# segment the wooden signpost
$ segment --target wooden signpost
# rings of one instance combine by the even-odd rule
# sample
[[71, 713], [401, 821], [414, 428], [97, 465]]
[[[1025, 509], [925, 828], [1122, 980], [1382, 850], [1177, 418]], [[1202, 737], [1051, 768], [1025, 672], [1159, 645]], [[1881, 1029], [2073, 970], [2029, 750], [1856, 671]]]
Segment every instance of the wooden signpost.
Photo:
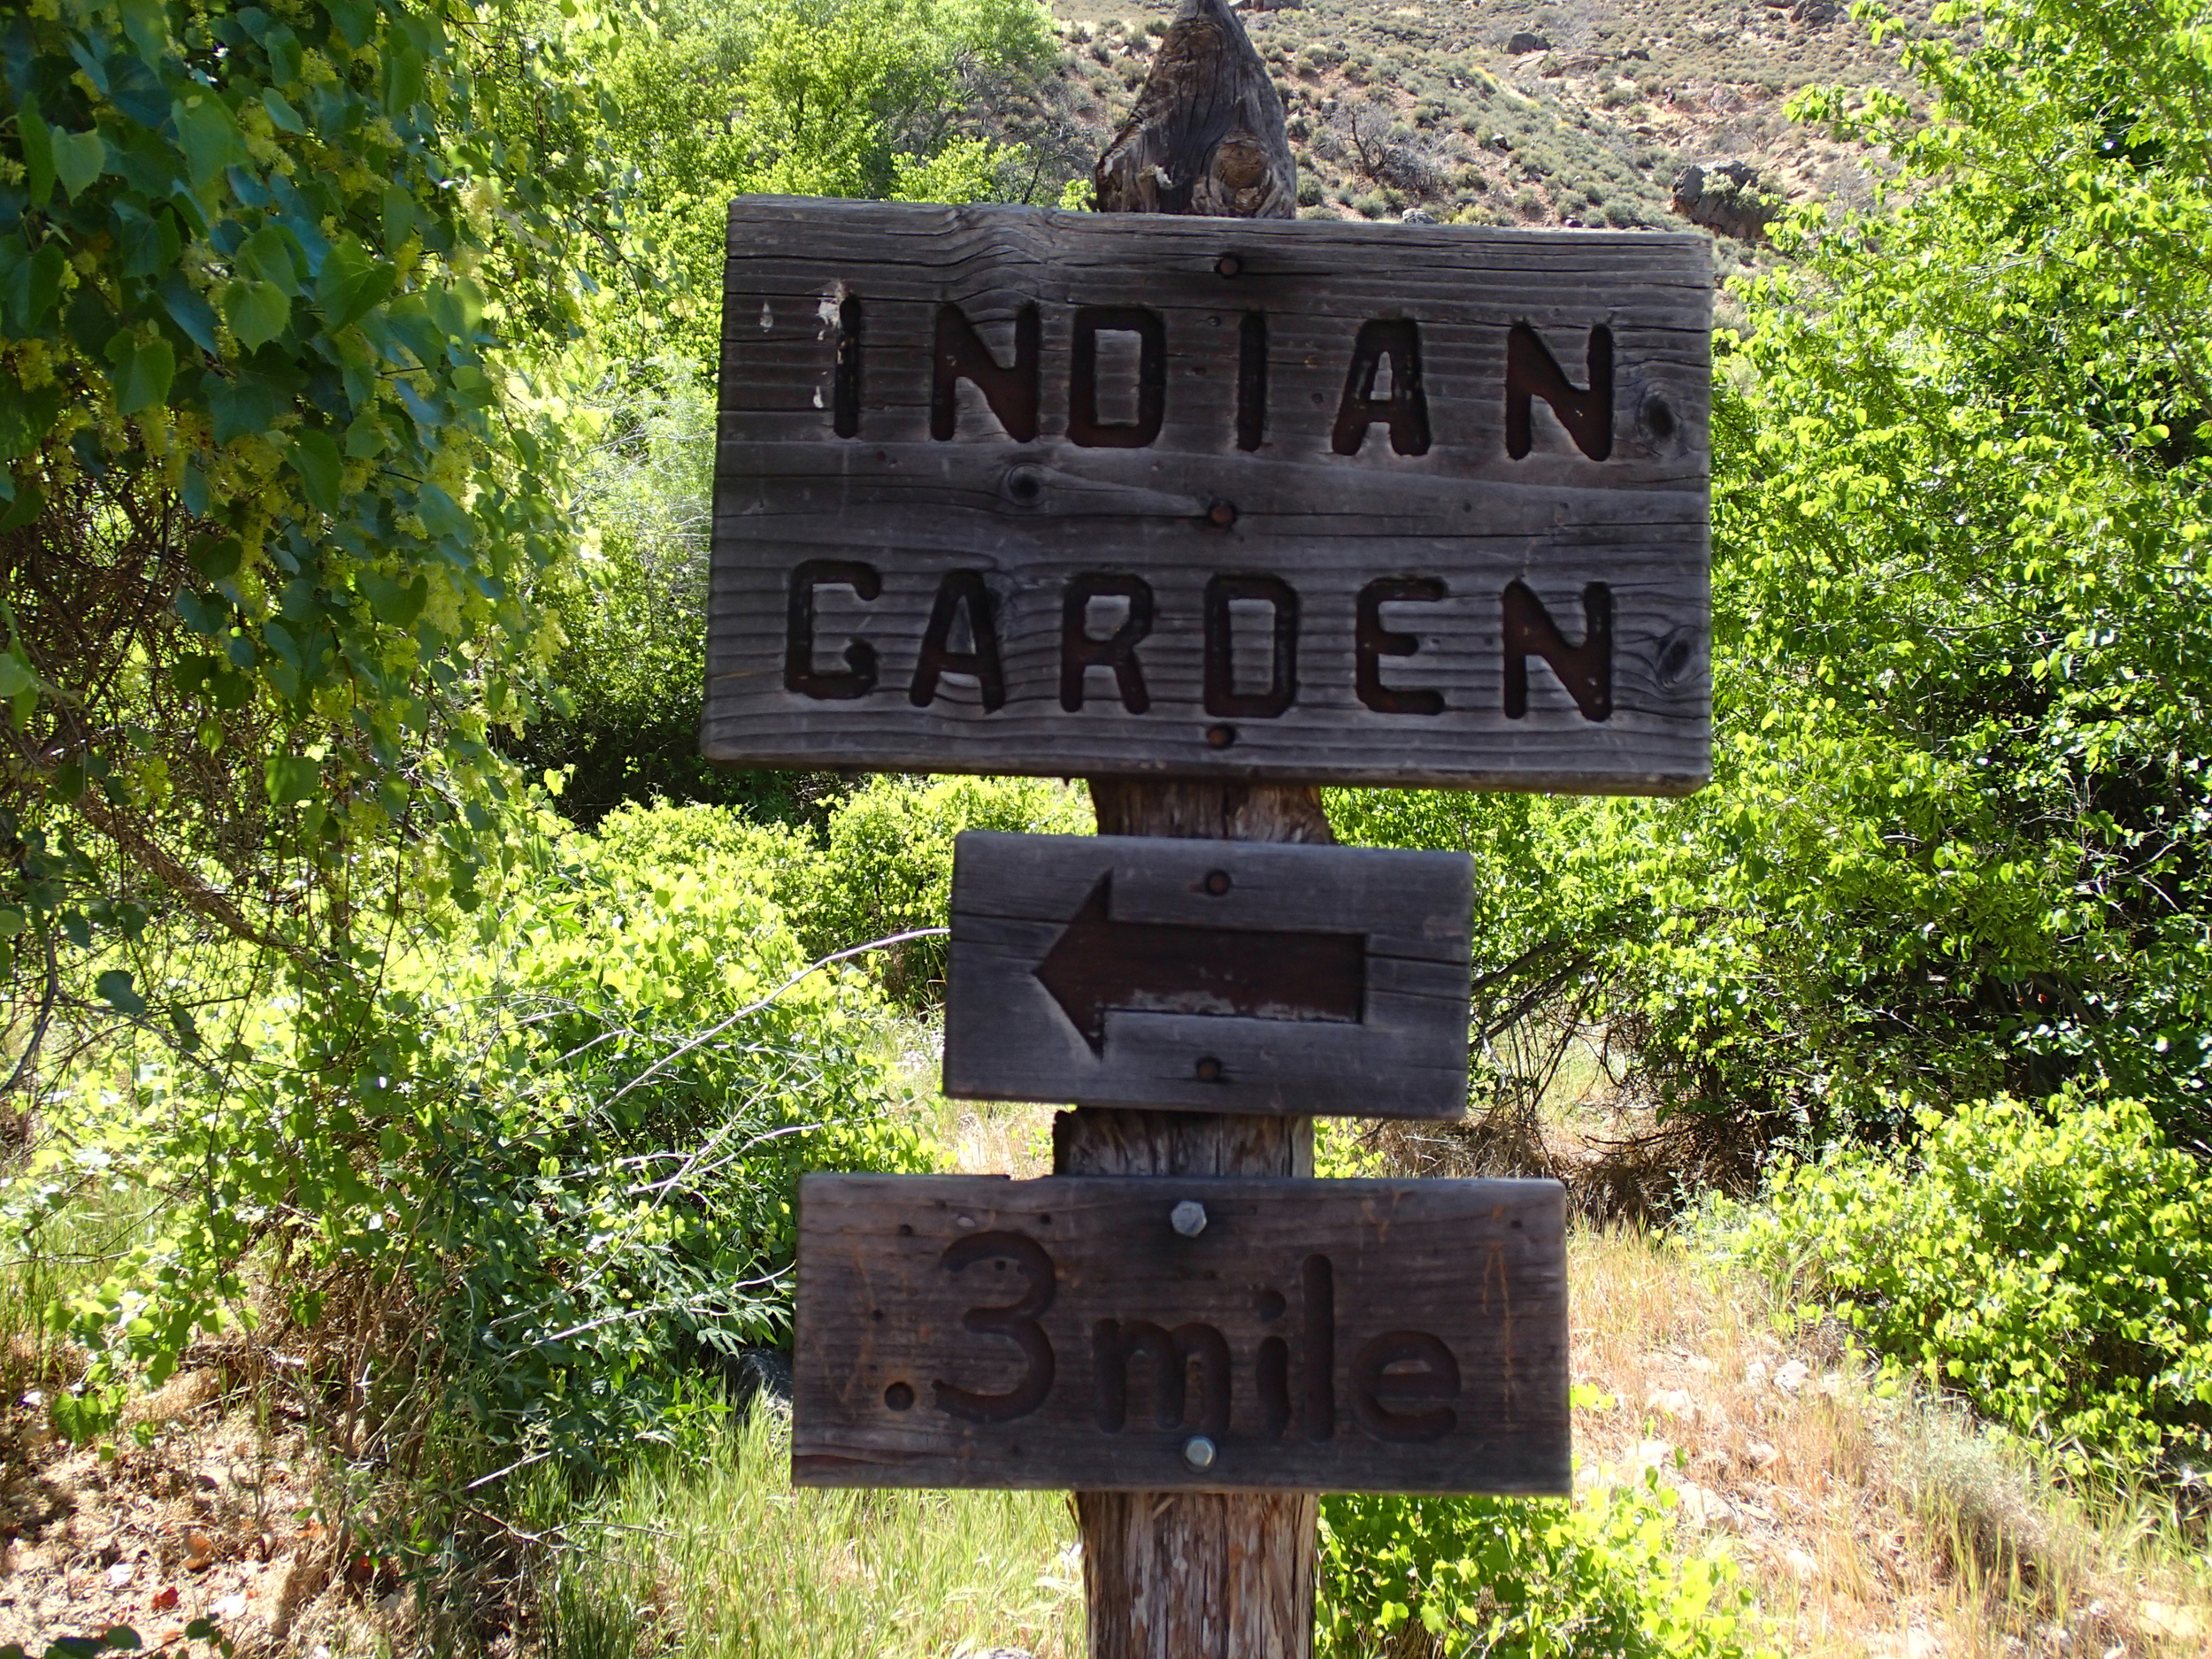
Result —
[[750, 197], [731, 207], [704, 745], [710, 757], [741, 764], [1686, 793], [1706, 777], [1709, 717], [1706, 464], [1711, 270], [1703, 236], [1203, 220]]
[[1118, 837], [1047, 837], [969, 832], [956, 841], [944, 1059], [944, 1092], [956, 1097], [1247, 1113], [1457, 1118], [1465, 1110], [1472, 862], [1466, 855]]
[[1571, 1488], [1562, 1189], [1553, 1181], [1122, 1179], [809, 1176], [802, 1183], [794, 1474], [802, 1485], [1563, 1493]]
[[1058, 1101], [1052, 1179], [809, 1177], [801, 1187], [794, 1474], [803, 1485], [1077, 1486], [1092, 1659], [1302, 1659], [1311, 1653], [1317, 1489], [1563, 1493], [1570, 1486], [1562, 1191], [1555, 1182], [1315, 1181], [1311, 1113], [1447, 1118], [1463, 1109], [1471, 871], [1463, 857], [1333, 848], [1319, 782], [1669, 794], [1695, 789], [1709, 772], [1707, 565], [1709, 247], [1702, 237], [1260, 221], [1289, 218], [1296, 185], [1279, 96], [1225, 0], [1183, 0], [1131, 118], [1096, 168], [1101, 215], [747, 198], [730, 211], [703, 749], [731, 764], [1089, 775], [1099, 839], [964, 835], [956, 855], [944, 1086], [954, 1095]]

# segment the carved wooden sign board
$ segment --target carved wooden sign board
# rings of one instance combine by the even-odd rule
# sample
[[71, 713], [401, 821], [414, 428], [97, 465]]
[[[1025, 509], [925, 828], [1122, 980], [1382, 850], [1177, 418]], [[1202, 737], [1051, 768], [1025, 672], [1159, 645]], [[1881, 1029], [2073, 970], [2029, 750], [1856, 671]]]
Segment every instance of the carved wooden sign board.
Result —
[[755, 197], [732, 204], [720, 380], [704, 753], [727, 764], [1066, 775], [1087, 773], [1667, 794], [1694, 790], [1709, 773], [1708, 445], [1709, 250], [1703, 236], [1079, 214]]
[[948, 1096], [1222, 1112], [1457, 1118], [1467, 1102], [1472, 860], [1463, 854], [1111, 836], [1046, 836], [966, 832], [955, 843], [943, 1087]]
[[1563, 1494], [1571, 1490], [1563, 1194], [1557, 1182], [815, 1176], [802, 1179], [793, 1471], [801, 1486], [1079, 1487], [1094, 1490], [1282, 1489]]

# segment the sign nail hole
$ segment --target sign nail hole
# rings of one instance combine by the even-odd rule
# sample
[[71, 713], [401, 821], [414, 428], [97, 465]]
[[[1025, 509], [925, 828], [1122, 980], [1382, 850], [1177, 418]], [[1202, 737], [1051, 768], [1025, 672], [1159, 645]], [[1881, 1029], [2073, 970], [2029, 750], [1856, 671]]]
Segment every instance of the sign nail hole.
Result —
[[915, 1402], [915, 1393], [909, 1385], [902, 1381], [893, 1383], [885, 1390], [884, 1398], [886, 1405], [892, 1410], [903, 1412], [910, 1409]]

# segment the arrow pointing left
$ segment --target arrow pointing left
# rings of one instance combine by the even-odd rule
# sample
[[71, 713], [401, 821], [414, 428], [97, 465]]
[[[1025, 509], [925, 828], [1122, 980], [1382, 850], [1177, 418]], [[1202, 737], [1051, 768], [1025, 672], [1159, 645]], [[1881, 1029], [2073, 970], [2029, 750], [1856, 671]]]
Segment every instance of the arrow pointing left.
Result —
[[1367, 941], [1358, 933], [1235, 929], [1200, 925], [1118, 921], [1110, 918], [1111, 872], [1103, 875], [1033, 972], [1095, 1053], [1103, 1051], [1108, 1010], [1149, 1011], [1260, 1019], [1360, 1023], [1363, 1002]]

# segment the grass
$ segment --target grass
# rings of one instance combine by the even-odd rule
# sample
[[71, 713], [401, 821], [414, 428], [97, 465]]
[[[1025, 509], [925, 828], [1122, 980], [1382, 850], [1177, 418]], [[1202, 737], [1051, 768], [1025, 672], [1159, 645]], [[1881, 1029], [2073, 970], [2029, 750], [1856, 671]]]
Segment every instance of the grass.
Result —
[[1071, 1508], [1063, 1494], [797, 1491], [788, 1482], [788, 1423], [778, 1409], [764, 1408], [727, 1423], [689, 1456], [671, 1453], [641, 1463], [565, 1529], [572, 1548], [557, 1552], [541, 1588], [542, 1653], [549, 1659], [629, 1659], [644, 1653], [692, 1659], [939, 1659], [1010, 1647], [1048, 1659], [1081, 1653], [1082, 1596]]

